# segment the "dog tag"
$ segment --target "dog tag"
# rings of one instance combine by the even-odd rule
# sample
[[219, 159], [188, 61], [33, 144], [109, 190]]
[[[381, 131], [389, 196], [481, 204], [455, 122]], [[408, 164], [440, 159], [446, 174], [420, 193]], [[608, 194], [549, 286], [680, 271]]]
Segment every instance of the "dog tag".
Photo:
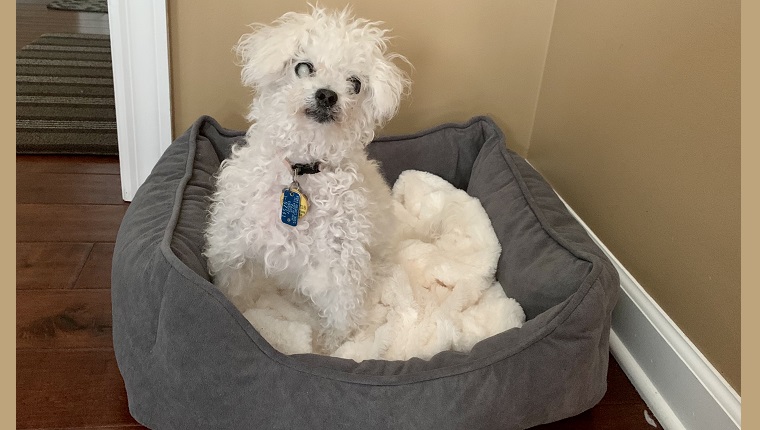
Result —
[[308, 210], [308, 203], [307, 199], [298, 188], [284, 188], [280, 196], [281, 210], [281, 220], [282, 222], [292, 226], [296, 226], [299, 218], [305, 216]]

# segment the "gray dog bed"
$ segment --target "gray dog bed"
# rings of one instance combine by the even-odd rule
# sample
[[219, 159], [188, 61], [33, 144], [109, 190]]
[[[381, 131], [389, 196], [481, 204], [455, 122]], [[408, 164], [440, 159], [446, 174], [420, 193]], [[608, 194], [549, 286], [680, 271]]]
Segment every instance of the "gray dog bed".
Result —
[[432, 172], [481, 200], [503, 247], [496, 275], [507, 295], [519, 301], [528, 317], [525, 325], [478, 342], [470, 353], [441, 352], [430, 360], [387, 361], [375, 360], [360, 362], [310, 354], [286, 356], [273, 349], [230, 302], [211, 284], [202, 255], [204, 222], [213, 187], [213, 175], [243, 133], [224, 129], [210, 117], [202, 117], [169, 147], [131, 203], [118, 234], [113, 261], [112, 288], [114, 349], [127, 390], [131, 414], [142, 424], [157, 429], [523, 429], [575, 415], [593, 407], [606, 392], [610, 319], [620, 286], [616, 271], [556, 196], [551, 187], [522, 158], [506, 148], [503, 134], [490, 118], [477, 117], [464, 124], [448, 124], [410, 136], [381, 138], [369, 146], [370, 155], [381, 162], [384, 175], [390, 184], [407, 168]]

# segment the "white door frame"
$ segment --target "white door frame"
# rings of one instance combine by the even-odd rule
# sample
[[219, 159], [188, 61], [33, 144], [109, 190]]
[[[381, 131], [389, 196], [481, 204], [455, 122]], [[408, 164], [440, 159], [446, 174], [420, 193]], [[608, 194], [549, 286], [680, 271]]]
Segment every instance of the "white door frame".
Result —
[[172, 141], [167, 13], [166, 2], [153, 0], [108, 0], [109, 18], [109, 30], [111, 43], [119, 155], [122, 190], [122, 196], [125, 201], [131, 201], [136, 191], [147, 177], [163, 152]]

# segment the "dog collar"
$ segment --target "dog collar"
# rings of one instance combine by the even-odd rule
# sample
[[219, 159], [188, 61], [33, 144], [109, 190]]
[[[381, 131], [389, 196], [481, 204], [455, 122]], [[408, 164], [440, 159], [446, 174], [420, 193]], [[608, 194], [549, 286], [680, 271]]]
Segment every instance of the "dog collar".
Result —
[[304, 164], [300, 163], [296, 164], [291, 164], [290, 166], [292, 170], [295, 174], [297, 176], [311, 174], [315, 174], [320, 172], [320, 162], [318, 161], [308, 164]]

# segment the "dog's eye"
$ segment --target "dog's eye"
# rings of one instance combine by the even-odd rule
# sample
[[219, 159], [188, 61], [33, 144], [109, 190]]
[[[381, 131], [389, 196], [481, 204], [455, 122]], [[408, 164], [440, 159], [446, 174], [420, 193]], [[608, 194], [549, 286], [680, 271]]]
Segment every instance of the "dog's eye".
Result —
[[315, 71], [314, 66], [309, 62], [299, 62], [295, 67], [295, 71], [296, 75], [300, 78], [313, 75]]
[[354, 94], [358, 94], [360, 92], [361, 88], [361, 82], [358, 77], [355, 76], [351, 76], [348, 80], [348, 81], [351, 85], [351, 90], [352, 90]]

